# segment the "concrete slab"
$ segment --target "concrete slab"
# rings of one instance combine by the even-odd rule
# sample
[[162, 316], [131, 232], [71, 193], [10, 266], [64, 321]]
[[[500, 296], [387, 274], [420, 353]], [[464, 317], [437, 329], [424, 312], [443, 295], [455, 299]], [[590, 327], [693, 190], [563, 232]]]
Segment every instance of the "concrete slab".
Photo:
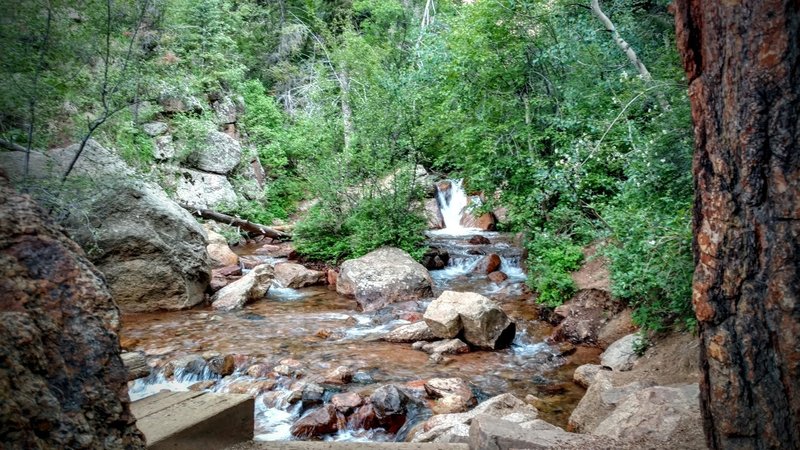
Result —
[[131, 408], [133, 414], [137, 419], [137, 426], [144, 434], [147, 440], [148, 448], [158, 450], [168, 449], [175, 450], [214, 450], [252, 439], [254, 426], [254, 400], [250, 395], [214, 394], [203, 392], [163, 392], [132, 403]]

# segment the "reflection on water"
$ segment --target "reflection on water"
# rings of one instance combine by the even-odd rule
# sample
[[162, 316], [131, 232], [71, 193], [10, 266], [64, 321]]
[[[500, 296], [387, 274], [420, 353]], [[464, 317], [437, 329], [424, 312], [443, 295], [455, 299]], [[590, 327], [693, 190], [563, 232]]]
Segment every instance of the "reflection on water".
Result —
[[[175, 312], [128, 314], [123, 315], [123, 337], [136, 343], [134, 348], [147, 354], [151, 364], [158, 365], [178, 356], [212, 351], [235, 356], [236, 372], [213, 385], [211, 391], [226, 392], [232, 382], [259, 381], [246, 375], [247, 368], [257, 363], [272, 367], [289, 358], [300, 361], [302, 379], [314, 380], [332, 368], [344, 365], [358, 370], [355, 389], [390, 382], [401, 384], [437, 377], [461, 377], [470, 383], [482, 399], [509, 392], [523, 399], [530, 393], [543, 400], [541, 418], [562, 426], [584, 391], [570, 380], [577, 365], [596, 361], [598, 351], [582, 348], [567, 358], [543, 341], [552, 331], [549, 325], [538, 320], [538, 310], [524, 290], [525, 275], [520, 266], [521, 252], [510, 243], [510, 237], [499, 233], [484, 233], [494, 244], [479, 247], [481, 252], [498, 252], [502, 261], [501, 269], [510, 277], [505, 282], [493, 283], [483, 274], [472, 274], [472, 268], [482, 256], [462, 238], [441, 234], [430, 237], [432, 244], [447, 249], [453, 257], [447, 269], [431, 272], [437, 294], [445, 289], [478, 292], [497, 300], [518, 325], [516, 338], [510, 348], [497, 351], [478, 351], [448, 357], [440, 364], [430, 362], [427, 354], [412, 349], [410, 344], [392, 344], [377, 339], [387, 331], [419, 319], [429, 301], [411, 302], [370, 313], [359, 312], [355, 301], [341, 296], [326, 287], [314, 287], [298, 290], [273, 287], [265, 299], [249, 304], [242, 311], [220, 312], [209, 308]], [[299, 404], [290, 405], [288, 400], [295, 378], [272, 375], [275, 387], [256, 397], [256, 438], [260, 440], [290, 440], [289, 426], [301, 415]], [[170, 380], [157, 370], [149, 378], [131, 383], [130, 394], [133, 401], [163, 390], [185, 390], [198, 381], [216, 379], [209, 370], [196, 375], [177, 372]], [[391, 440], [395, 438], [379, 431], [346, 430], [328, 438], [334, 440], [362, 441]]]

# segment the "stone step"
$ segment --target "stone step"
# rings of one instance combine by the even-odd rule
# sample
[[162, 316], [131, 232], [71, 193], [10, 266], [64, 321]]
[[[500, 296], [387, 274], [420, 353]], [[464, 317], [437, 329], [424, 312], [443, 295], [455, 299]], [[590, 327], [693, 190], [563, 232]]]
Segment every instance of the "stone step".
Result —
[[228, 450], [468, 450], [469, 446], [465, 444], [421, 443], [386, 443], [364, 442], [333, 442], [311, 441], [267, 442], [261, 442], [251, 441], [238, 444], [227, 449]]
[[163, 392], [131, 403], [131, 410], [137, 421], [137, 426], [145, 435], [148, 448], [159, 450], [163, 449], [210, 450], [223, 448], [252, 439], [254, 426], [254, 400], [250, 395], [214, 394], [203, 392]]

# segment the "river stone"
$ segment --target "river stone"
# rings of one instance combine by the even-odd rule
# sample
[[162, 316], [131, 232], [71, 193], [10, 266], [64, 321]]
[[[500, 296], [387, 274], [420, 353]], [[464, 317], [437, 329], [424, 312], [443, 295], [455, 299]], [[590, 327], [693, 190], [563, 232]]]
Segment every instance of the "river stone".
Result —
[[346, 414], [356, 409], [362, 404], [363, 400], [359, 394], [355, 392], [347, 392], [333, 395], [331, 399], [331, 403], [340, 413]]
[[437, 339], [435, 335], [424, 320], [422, 321], [400, 326], [391, 331], [384, 336], [383, 339], [388, 342], [399, 343], [409, 343], [421, 341], [429, 341]]
[[229, 266], [238, 266], [239, 260], [238, 256], [232, 251], [228, 245], [227, 240], [224, 236], [205, 227], [208, 238], [207, 250], [212, 262], [212, 269], [217, 269]]
[[[93, 250], [89, 253], [92, 261], [105, 276], [115, 302], [122, 310], [134, 312], [187, 309], [205, 301], [204, 293], [210, 279], [210, 263], [207, 252], [205, 231], [191, 214], [170, 200], [159, 186], [138, 179], [134, 171], [121, 159], [111, 151], [90, 139], [68, 180], [74, 180], [90, 186], [90, 195], [76, 188], [79, 198], [70, 199], [76, 203], [70, 206], [70, 217], [66, 224], [73, 239], [84, 248]], [[66, 148], [51, 150], [47, 156], [37, 152], [31, 152], [31, 177], [48, 183], [60, 177], [78, 149], [78, 144]], [[0, 165], [16, 180], [22, 180], [25, 152], [0, 152]]]
[[189, 376], [196, 376], [200, 375], [206, 370], [208, 366], [204, 358], [198, 355], [186, 355], [171, 360], [166, 363], [163, 368], [163, 375], [168, 378], [175, 377], [180, 379]]
[[457, 310], [459, 299], [461, 294], [453, 291], [444, 291], [438, 298], [431, 302], [424, 313], [423, 318], [426, 323], [435, 336], [445, 339], [454, 338], [461, 332], [462, 326], [461, 319]]
[[377, 425], [383, 428], [389, 433], [396, 433], [406, 421], [406, 406], [409, 401], [408, 396], [400, 389], [394, 385], [389, 384], [380, 387], [374, 391], [369, 400], [374, 412]]
[[0, 175], [0, 307], [0, 393], [0, 432], [4, 448], [112, 448], [145, 449], [144, 437], [136, 428], [135, 419], [130, 412], [127, 391], [127, 372], [120, 357], [118, 336], [120, 317], [101, 272], [91, 264], [81, 249], [26, 195], [20, 195], [10, 188], [4, 176]]
[[500, 268], [502, 262], [500, 256], [496, 254], [492, 253], [481, 258], [472, 271], [475, 273], [484, 274], [489, 274], [496, 271]]
[[657, 386], [644, 389], [632, 394], [592, 431], [593, 435], [631, 439], [645, 439], [652, 442], [668, 442], [673, 448], [690, 449], [702, 449], [706, 448], [702, 431], [698, 383], [672, 387]]
[[498, 270], [493, 272], [488, 275], [488, 279], [493, 282], [496, 283], [500, 283], [508, 279], [508, 275], [503, 272]]
[[308, 269], [300, 264], [290, 263], [277, 263], [274, 267], [276, 281], [282, 286], [286, 288], [298, 289], [309, 286], [324, 284], [327, 277], [325, 272]]
[[427, 395], [436, 400], [432, 408], [434, 414], [446, 414], [463, 412], [474, 406], [477, 402], [471, 389], [463, 379], [459, 378], [434, 378], [427, 381], [423, 386]]
[[441, 355], [448, 354], [452, 354], [469, 353], [469, 346], [459, 339], [455, 338], [453, 339], [443, 340], [427, 343], [423, 343], [419, 348], [420, 350], [433, 355], [437, 354]]
[[341, 415], [332, 404], [327, 404], [308, 413], [292, 425], [290, 431], [292, 435], [301, 438], [317, 438], [327, 434], [335, 433], [338, 429], [340, 421], [344, 423], [344, 419]]
[[182, 203], [196, 208], [205, 209], [209, 208], [212, 209], [219, 206], [230, 205], [236, 202], [237, 198], [234, 190], [227, 178], [223, 175], [188, 169], [180, 169], [177, 174], [176, 199]]
[[579, 385], [585, 388], [589, 388], [593, 382], [595, 377], [600, 371], [604, 370], [603, 366], [594, 364], [584, 364], [575, 369], [573, 376], [573, 381]]
[[212, 298], [212, 308], [219, 310], [229, 310], [240, 309], [247, 303], [264, 297], [268, 291], [274, 277], [273, 268], [265, 263], [254, 268], [240, 279], [226, 286], [217, 292]]
[[354, 375], [354, 371], [350, 368], [345, 366], [340, 366], [326, 373], [323, 379], [323, 383], [341, 385], [350, 383], [352, 380]]
[[242, 155], [242, 148], [238, 141], [224, 133], [216, 131], [210, 131], [206, 137], [204, 144], [199, 146], [188, 158], [188, 163], [192, 167], [205, 172], [210, 172], [222, 175], [226, 175], [230, 172], [240, 163]]
[[393, 303], [420, 299], [431, 295], [432, 280], [429, 273], [423, 266], [412, 259], [409, 254], [402, 250], [390, 247], [383, 247], [359, 258], [345, 261], [341, 266], [336, 286], [337, 292], [343, 295], [354, 297], [364, 311], [371, 311], [379, 309]]
[[506, 393], [486, 400], [471, 410], [463, 413], [445, 414], [439, 414], [435, 415], [419, 426], [411, 441], [416, 442], [466, 442], [469, 434], [469, 425], [476, 416], [487, 415], [517, 423], [522, 423], [532, 421], [538, 418], [538, 410], [532, 406], [519, 399], [512, 394]]
[[617, 371], [628, 371], [632, 369], [638, 357], [634, 349], [635, 343], [641, 339], [639, 335], [634, 333], [626, 336], [612, 343], [601, 355], [601, 364]]

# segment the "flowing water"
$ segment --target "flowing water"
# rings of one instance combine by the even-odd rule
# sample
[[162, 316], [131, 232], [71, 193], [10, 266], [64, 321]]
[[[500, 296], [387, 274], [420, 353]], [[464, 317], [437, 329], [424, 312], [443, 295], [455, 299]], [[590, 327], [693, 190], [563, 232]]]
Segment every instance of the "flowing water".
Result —
[[[394, 383], [419, 390], [420, 381], [436, 377], [461, 377], [471, 385], [481, 399], [509, 392], [523, 399], [529, 394], [540, 397], [541, 418], [562, 426], [584, 391], [570, 380], [577, 365], [596, 361], [598, 352], [584, 347], [567, 357], [545, 342], [552, 330], [548, 324], [538, 320], [538, 310], [524, 287], [525, 275], [521, 265], [522, 255], [513, 235], [464, 229], [459, 224], [456, 228], [429, 232], [430, 245], [448, 250], [452, 258], [446, 269], [431, 271], [435, 296], [444, 290], [477, 292], [496, 300], [517, 323], [517, 334], [510, 348], [497, 351], [479, 351], [451, 356], [438, 364], [429, 361], [427, 354], [412, 349], [410, 344], [394, 344], [377, 340], [381, 335], [398, 326], [419, 320], [429, 301], [412, 302], [370, 313], [359, 312], [355, 301], [341, 296], [326, 287], [312, 287], [297, 290], [273, 286], [265, 299], [250, 304], [240, 311], [222, 312], [206, 308], [183, 311], [124, 315], [122, 335], [137, 350], [145, 352], [151, 364], [159, 368], [164, 362], [183, 355], [216, 352], [235, 355], [236, 373], [221, 379], [208, 370], [191, 373], [175, 372], [169, 379], [157, 368], [151, 376], [131, 383], [129, 392], [133, 401], [163, 390], [185, 390], [195, 383], [206, 381], [205, 388], [215, 392], [264, 391], [264, 382], [269, 387], [256, 398], [256, 440], [292, 440], [289, 428], [301, 415], [300, 403], [290, 404], [291, 387], [299, 374], [248, 376], [246, 370], [255, 363], [271, 368], [283, 363], [300, 369], [303, 379], [316, 380], [331, 369], [344, 365], [356, 369], [354, 382], [344, 387], [348, 391], [369, 391], [379, 384]], [[503, 270], [510, 278], [499, 284], [489, 281], [485, 274], [471, 273], [482, 254], [495, 253], [501, 256]], [[331, 440], [392, 440], [397, 437], [377, 431], [347, 430], [327, 438]], [[491, 241], [486, 245], [469, 245], [468, 238], [479, 233]], [[459, 205], [464, 200], [454, 199], [454, 195], [467, 196], [453, 188], [449, 203]], [[431, 412], [422, 410], [409, 425], [422, 421]]]

